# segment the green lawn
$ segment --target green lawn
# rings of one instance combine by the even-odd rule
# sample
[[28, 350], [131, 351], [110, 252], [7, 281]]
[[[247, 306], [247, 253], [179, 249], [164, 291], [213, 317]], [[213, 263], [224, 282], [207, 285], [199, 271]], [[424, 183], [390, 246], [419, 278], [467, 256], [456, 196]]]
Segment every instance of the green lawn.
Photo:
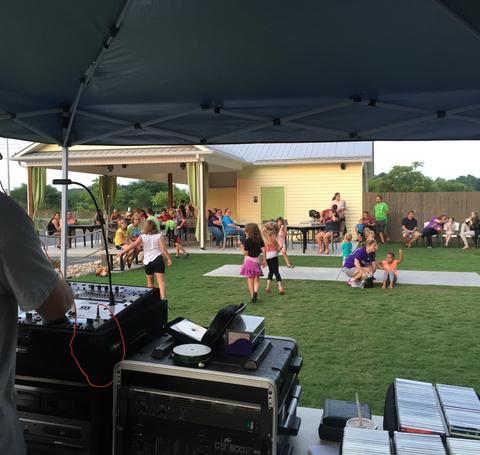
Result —
[[[344, 282], [285, 281], [286, 296], [260, 294], [259, 303], [255, 305], [249, 304], [247, 314], [266, 316], [267, 334], [292, 337], [298, 341], [304, 361], [301, 377], [303, 392], [301, 406], [323, 407], [324, 398], [353, 399], [355, 391], [371, 405], [375, 413], [383, 413], [383, 401], [388, 384], [396, 377], [474, 386], [480, 392], [480, 306], [479, 289], [463, 287], [399, 285], [393, 290], [348, 288]], [[248, 301], [246, 283], [243, 278], [204, 277], [203, 274], [225, 264], [241, 264], [241, 255], [192, 255], [187, 259], [177, 259], [167, 274], [170, 314], [170, 318], [183, 316], [205, 325], [209, 324], [218, 309], [228, 304]], [[416, 248], [406, 251], [404, 269], [466, 271], [478, 271], [480, 251], [442, 248], [432, 249]], [[339, 266], [340, 258], [292, 257], [292, 262], [298, 266]], [[143, 269], [129, 272], [114, 274], [113, 281], [120, 284], [145, 285]], [[81, 280], [107, 282], [93, 277], [86, 277]], [[382, 247], [380, 253], [382, 258], [387, 248]]]

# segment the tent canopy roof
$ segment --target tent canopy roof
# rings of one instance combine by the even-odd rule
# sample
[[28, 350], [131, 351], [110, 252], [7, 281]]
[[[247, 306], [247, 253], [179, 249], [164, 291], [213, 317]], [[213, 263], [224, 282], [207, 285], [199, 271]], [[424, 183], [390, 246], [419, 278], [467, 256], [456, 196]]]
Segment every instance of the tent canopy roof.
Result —
[[220, 0], [166, 2], [159, 0], [84, 0], [77, 2], [25, 0], [21, 2], [2, 2], [0, 15], [7, 19], [0, 29], [0, 61], [8, 63], [8, 70], [0, 73], [0, 135], [37, 142], [65, 144], [211, 144], [423, 139], [479, 139], [480, 131], [480, 3], [466, 0], [337, 0], [306, 0], [299, 4], [284, 0], [228, 2]]

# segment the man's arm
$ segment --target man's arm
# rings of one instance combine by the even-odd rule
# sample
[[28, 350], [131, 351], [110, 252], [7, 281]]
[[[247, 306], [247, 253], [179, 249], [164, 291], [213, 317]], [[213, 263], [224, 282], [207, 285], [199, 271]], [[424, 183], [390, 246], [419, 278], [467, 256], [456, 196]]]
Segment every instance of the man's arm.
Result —
[[54, 320], [59, 319], [64, 316], [67, 311], [69, 311], [73, 304], [73, 294], [68, 284], [63, 280], [59, 278], [57, 285], [40, 307], [36, 310], [40, 315], [43, 318], [47, 320]]

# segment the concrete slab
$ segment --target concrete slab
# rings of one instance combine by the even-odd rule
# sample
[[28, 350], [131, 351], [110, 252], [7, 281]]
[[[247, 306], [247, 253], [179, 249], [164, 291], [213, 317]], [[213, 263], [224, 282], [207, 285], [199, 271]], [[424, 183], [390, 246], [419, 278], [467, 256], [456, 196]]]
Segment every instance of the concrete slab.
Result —
[[[480, 287], [480, 274], [472, 272], [447, 272], [399, 270], [399, 284], [433, 285], [462, 286], [469, 286]], [[338, 281], [344, 281], [348, 278], [339, 268], [309, 267], [296, 267], [292, 269], [285, 267], [280, 267], [280, 272], [283, 278], [290, 280]], [[204, 276], [235, 277], [240, 277], [240, 265], [225, 265], [208, 273]], [[378, 271], [375, 275], [378, 283], [382, 278], [382, 271]]]

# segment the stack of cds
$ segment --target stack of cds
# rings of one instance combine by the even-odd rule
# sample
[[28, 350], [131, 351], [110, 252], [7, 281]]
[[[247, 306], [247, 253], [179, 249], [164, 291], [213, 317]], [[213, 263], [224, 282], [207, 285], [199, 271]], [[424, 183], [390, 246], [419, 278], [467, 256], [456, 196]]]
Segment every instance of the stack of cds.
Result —
[[458, 438], [447, 438], [447, 445], [449, 449], [451, 455], [476, 455], [480, 454], [480, 441], [469, 440]]
[[418, 434], [400, 433], [396, 432], [394, 436], [394, 440], [396, 448], [396, 455], [446, 455], [446, 453], [440, 435]]
[[476, 438], [480, 438], [480, 402], [474, 388], [437, 384], [436, 387], [439, 398], [442, 405], [448, 429], [451, 435]]
[[345, 427], [342, 445], [342, 450], [341, 455], [391, 455], [390, 443], [389, 438], [389, 433], [385, 431], [363, 429], [361, 428], [353, 428]]
[[418, 381], [408, 380], [396, 378], [394, 383], [395, 387], [395, 394], [399, 427], [399, 430], [405, 432], [429, 434], [437, 434], [441, 435], [446, 434], [446, 428], [435, 390], [432, 384]]

